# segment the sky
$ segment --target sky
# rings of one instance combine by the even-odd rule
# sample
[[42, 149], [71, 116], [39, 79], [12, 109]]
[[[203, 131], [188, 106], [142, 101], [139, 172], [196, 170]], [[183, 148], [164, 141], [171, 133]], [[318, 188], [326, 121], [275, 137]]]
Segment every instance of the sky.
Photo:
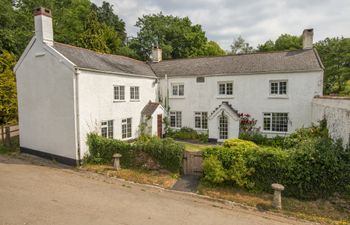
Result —
[[[350, 0], [105, 0], [112, 4], [115, 12], [126, 24], [126, 30], [129, 36], [136, 36], [138, 29], [134, 26], [138, 18], [150, 14], [157, 13], [161, 11], [166, 15], [172, 15], [182, 17], [188, 16], [194, 24], [200, 24], [205, 32], [209, 40], [217, 41], [221, 47], [226, 50], [230, 50], [230, 44], [240, 35], [249, 43], [254, 47], [270, 39], [274, 40], [281, 34], [287, 33], [300, 36], [304, 28], [314, 28], [314, 41], [322, 40], [327, 37], [332, 37], [339, 36], [350, 37]], [[103, 0], [91, 0], [99, 6]]]

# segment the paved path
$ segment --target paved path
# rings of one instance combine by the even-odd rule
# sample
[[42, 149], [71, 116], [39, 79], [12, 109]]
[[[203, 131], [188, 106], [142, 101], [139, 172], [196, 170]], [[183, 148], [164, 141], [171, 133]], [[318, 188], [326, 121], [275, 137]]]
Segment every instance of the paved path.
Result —
[[0, 225], [95, 225], [129, 225], [133, 224], [148, 225], [186, 224], [191, 225], [224, 224], [267, 224], [271, 225], [290, 224], [303, 224], [298, 221], [242, 208], [237, 206], [229, 206], [197, 197], [193, 195], [159, 189], [142, 185], [133, 184], [92, 174], [75, 171], [69, 168], [55, 167], [46, 165], [42, 166], [29, 163], [20, 159], [11, 158], [0, 155]]

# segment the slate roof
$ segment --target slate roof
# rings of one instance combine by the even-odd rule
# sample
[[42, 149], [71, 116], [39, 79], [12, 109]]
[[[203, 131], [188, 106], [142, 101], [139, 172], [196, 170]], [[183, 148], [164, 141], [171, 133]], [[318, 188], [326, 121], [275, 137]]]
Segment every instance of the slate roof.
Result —
[[143, 115], [148, 116], [152, 116], [152, 115], [157, 108], [160, 104], [155, 102], [149, 102], [143, 109], [141, 113]]
[[151, 76], [155, 77], [155, 74], [147, 63], [126, 57], [117, 55], [98, 53], [90, 50], [69, 45], [55, 42], [53, 47], [71, 61], [78, 67], [81, 68], [97, 70], [101, 71], [116, 72], [140, 75], [147, 76]]
[[316, 71], [322, 71], [323, 67], [316, 50], [312, 49], [300, 50], [263, 53], [243, 54], [227, 56], [215, 57], [192, 58], [188, 59], [165, 60], [158, 63], [151, 63], [151, 66], [156, 75], [162, 77], [166, 74], [170, 77], [178, 76], [205, 75], [245, 74], [266, 73], [289, 72]]

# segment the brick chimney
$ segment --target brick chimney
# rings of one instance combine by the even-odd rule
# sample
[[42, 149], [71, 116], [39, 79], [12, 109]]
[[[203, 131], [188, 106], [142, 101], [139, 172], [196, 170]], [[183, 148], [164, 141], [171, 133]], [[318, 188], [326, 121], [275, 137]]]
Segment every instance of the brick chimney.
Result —
[[33, 12], [35, 25], [35, 35], [37, 40], [45, 43], [52, 46], [53, 44], [53, 33], [52, 18], [51, 11], [52, 10], [41, 7], [37, 7]]
[[310, 29], [304, 29], [302, 36], [303, 42], [303, 49], [312, 49], [313, 47], [313, 35], [314, 33], [312, 28]]
[[162, 61], [162, 49], [158, 48], [160, 47], [155, 46], [152, 50], [152, 62], [158, 62]]

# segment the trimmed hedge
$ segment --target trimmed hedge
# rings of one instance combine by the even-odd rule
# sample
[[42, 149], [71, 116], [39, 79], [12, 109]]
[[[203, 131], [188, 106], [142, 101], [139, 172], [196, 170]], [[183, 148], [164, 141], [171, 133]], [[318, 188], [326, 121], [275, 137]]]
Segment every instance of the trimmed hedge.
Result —
[[274, 147], [245, 147], [239, 146], [207, 148], [204, 152], [204, 180], [214, 184], [219, 184], [234, 185], [246, 188], [250, 190], [271, 192], [271, 183], [281, 183], [286, 187], [284, 194], [288, 196], [292, 196], [301, 199], [309, 199], [324, 198], [336, 193], [346, 193], [350, 191], [350, 151], [343, 149], [341, 143], [332, 141], [331, 139], [322, 135], [304, 138], [297, 144], [293, 144], [294, 147], [286, 150]]
[[191, 128], [187, 127], [183, 127], [179, 130], [168, 130], [166, 136], [169, 137], [180, 140], [194, 140], [205, 143], [208, 142], [208, 134], [198, 132], [195, 130]]
[[159, 164], [163, 168], [173, 172], [179, 172], [181, 165], [183, 154], [185, 148], [184, 145], [177, 143], [171, 138], [161, 139], [154, 137], [143, 137], [139, 139], [134, 143], [129, 143], [118, 140], [102, 137], [94, 133], [88, 134], [87, 142], [89, 149], [89, 153], [85, 156], [84, 160], [86, 163], [101, 164], [107, 164], [111, 163], [113, 154], [118, 153], [122, 154], [121, 165], [126, 168], [135, 167], [140, 167], [143, 162], [140, 162], [140, 153], [144, 153]]

